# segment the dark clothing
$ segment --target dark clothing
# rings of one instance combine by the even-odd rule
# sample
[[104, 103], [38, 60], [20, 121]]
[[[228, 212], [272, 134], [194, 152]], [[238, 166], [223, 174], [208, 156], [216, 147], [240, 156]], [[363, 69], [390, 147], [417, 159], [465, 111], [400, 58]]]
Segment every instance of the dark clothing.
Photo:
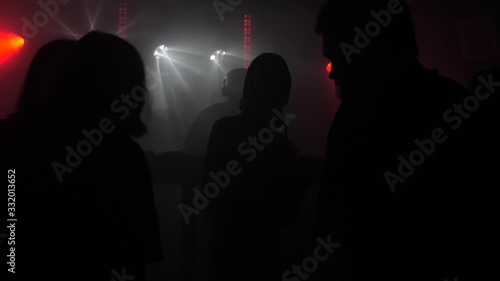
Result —
[[498, 270], [500, 263], [500, 219], [498, 215], [500, 211], [500, 180], [498, 176], [500, 169], [500, 96], [500, 68], [479, 72], [471, 82], [471, 95], [482, 97], [478, 110], [472, 114], [476, 117], [473, 130], [468, 130], [467, 141], [467, 146], [475, 148], [469, 150], [466, 166], [468, 176], [467, 180], [469, 185], [476, 188], [474, 199], [473, 219], [472, 232], [469, 239], [472, 243], [469, 254], [471, 258], [469, 261], [470, 265], [464, 268], [464, 280], [500, 280], [500, 274]]
[[[280, 133], [273, 132], [273, 140], [262, 146], [260, 151], [249, 144], [249, 137], [258, 137], [262, 129], [269, 128], [272, 114], [256, 117], [241, 114], [234, 117], [223, 118], [215, 123], [212, 132], [205, 165], [205, 184], [214, 180], [208, 174], [227, 170], [227, 164], [233, 160], [237, 162], [239, 173], [231, 177], [228, 186], [220, 189], [220, 193], [210, 202], [209, 211], [212, 228], [212, 249], [211, 280], [279, 280], [282, 270], [280, 266], [279, 247], [279, 239], [280, 229], [292, 220], [286, 216], [294, 212], [289, 204], [290, 184], [287, 179], [288, 166], [296, 154], [296, 148]], [[255, 153], [249, 153], [253, 148]]]
[[[144, 280], [144, 263], [159, 261], [162, 257], [157, 218], [147, 160], [141, 148], [126, 135], [114, 134], [104, 134], [102, 143], [92, 148], [92, 152], [87, 156], [81, 157], [81, 162], [76, 165], [68, 164], [66, 145], [78, 152], [77, 143], [87, 140], [83, 134], [75, 134], [71, 137], [70, 131], [63, 120], [56, 126], [47, 126], [32, 120], [15, 128], [8, 139], [4, 139], [2, 151], [7, 163], [17, 172], [17, 186], [19, 206], [19, 217], [23, 220], [19, 228], [20, 251], [19, 270], [23, 275], [34, 271], [53, 280], [110, 280], [114, 278], [113, 269], [121, 276], [123, 266], [127, 274], [137, 276], [136, 280]], [[53, 166], [56, 161], [68, 167], [68, 172], [62, 174], [62, 183], [57, 177]], [[78, 156], [69, 157], [76, 163]]]
[[0, 140], [9, 137], [10, 132], [12, 129], [15, 123], [15, 119], [16, 119], [15, 115], [13, 115], [9, 117], [10, 118], [0, 120]]
[[185, 141], [184, 148], [185, 152], [191, 155], [200, 156], [205, 156], [207, 149], [211, 131], [213, 126], [216, 121], [223, 117], [227, 117], [237, 115], [240, 111], [237, 106], [235, 106], [228, 101], [222, 103], [218, 103], [207, 108], [198, 114], [195, 120], [189, 130]]
[[[337, 280], [430, 280], [442, 281], [446, 278], [452, 281], [463, 264], [469, 245], [467, 234], [471, 226], [471, 198], [474, 192], [464, 181], [466, 158], [472, 147], [464, 146], [464, 132], [471, 128], [466, 123], [456, 132], [442, 115], [456, 103], [461, 104], [468, 93], [455, 83], [440, 76], [436, 72], [414, 67], [372, 88], [360, 88], [351, 93], [371, 97], [361, 100], [345, 99], [340, 108], [329, 133], [326, 172], [326, 180], [320, 195], [320, 235], [332, 234], [335, 241], [342, 244], [321, 276], [335, 276]], [[433, 130], [442, 128], [446, 135], [446, 142], [435, 144], [435, 152], [429, 144], [427, 154], [414, 151], [423, 149], [414, 142], [433, 138]], [[400, 156], [415, 163], [414, 172], [407, 176], [401, 176], [398, 171]], [[392, 191], [386, 177], [388, 171], [403, 178], [403, 182], [397, 182]], [[422, 164], [418, 154], [425, 157]]]

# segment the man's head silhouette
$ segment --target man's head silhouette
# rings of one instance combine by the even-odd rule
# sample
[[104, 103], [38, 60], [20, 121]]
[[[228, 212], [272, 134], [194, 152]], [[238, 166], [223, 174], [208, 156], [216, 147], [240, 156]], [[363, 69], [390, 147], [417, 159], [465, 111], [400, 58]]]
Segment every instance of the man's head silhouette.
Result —
[[322, 8], [317, 18], [316, 33], [322, 36], [323, 50], [325, 57], [332, 61], [332, 70], [330, 76], [341, 87], [346, 84], [355, 82], [385, 70], [384, 67], [389, 67], [394, 63], [416, 60], [418, 52], [412, 20], [410, 11], [402, 0], [329, 0]]
[[226, 76], [223, 83], [222, 94], [225, 97], [236, 100], [240, 100], [243, 94], [244, 83], [246, 78], [247, 70], [242, 68], [237, 68], [230, 71]]

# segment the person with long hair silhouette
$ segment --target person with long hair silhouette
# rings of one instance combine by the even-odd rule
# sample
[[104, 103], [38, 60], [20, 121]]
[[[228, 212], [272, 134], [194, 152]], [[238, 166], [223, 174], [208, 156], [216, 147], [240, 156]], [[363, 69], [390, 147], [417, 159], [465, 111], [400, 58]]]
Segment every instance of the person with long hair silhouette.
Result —
[[[212, 231], [212, 249], [211, 280], [278, 280], [281, 275], [279, 251], [279, 239], [280, 229], [289, 221], [286, 216], [289, 212], [285, 210], [287, 195], [290, 189], [287, 174], [288, 165], [296, 155], [296, 147], [286, 138], [286, 121], [276, 116], [285, 116], [285, 109], [290, 95], [291, 79], [287, 65], [283, 58], [275, 54], [262, 54], [251, 63], [247, 75], [240, 107], [242, 113], [236, 116], [223, 118], [216, 122], [212, 130], [205, 165], [205, 186], [227, 172], [226, 182], [221, 182], [220, 192], [210, 203], [208, 207]], [[227, 171], [228, 166], [232, 171]]]

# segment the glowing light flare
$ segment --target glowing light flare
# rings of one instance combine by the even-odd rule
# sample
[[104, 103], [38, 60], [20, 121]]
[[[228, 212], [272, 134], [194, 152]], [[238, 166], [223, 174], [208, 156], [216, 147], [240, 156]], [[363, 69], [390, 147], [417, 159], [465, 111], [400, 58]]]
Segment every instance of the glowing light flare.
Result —
[[25, 42], [23, 38], [17, 35], [10, 33], [0, 33], [0, 63], [1, 63], [16, 53], [24, 46]]
[[87, 16], [89, 23], [89, 29], [92, 31], [94, 31], [96, 26], [96, 23], [100, 13], [104, 0], [101, 0], [98, 6], [96, 11], [92, 17], [87, 1], [83, 1]]
[[210, 56], [210, 60], [216, 63], [217, 63], [223, 60], [227, 53], [223, 50], [217, 50]]
[[[58, 19], [57, 20], [58, 24], [66, 30], [65, 32], [63, 31], [65, 34], [73, 36], [76, 40], [80, 40], [79, 39], [84, 36], [83, 35], [74, 33], [65, 23]], [[61, 32], [60, 30], [59, 32]]]
[[328, 73], [331, 73], [332, 69], [332, 63], [331, 62], [327, 65], [326, 69]]
[[159, 45], [161, 46], [157, 47], [154, 53], [154, 56], [158, 59], [162, 58], [166, 58], [169, 59], [167, 52], [169, 48], [164, 45]]

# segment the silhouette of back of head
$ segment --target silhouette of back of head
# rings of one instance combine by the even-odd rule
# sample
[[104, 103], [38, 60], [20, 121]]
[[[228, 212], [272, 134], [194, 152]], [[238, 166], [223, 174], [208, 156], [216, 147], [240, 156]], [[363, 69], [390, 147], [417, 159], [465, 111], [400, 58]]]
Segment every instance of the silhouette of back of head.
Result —
[[290, 94], [291, 84], [291, 76], [287, 65], [284, 59], [279, 55], [270, 53], [266, 53], [259, 56], [252, 62], [248, 70], [243, 93], [243, 97], [241, 103], [240, 108], [243, 113], [267, 112], [275, 108], [281, 111], [288, 102]]
[[[146, 133], [146, 128], [140, 117], [146, 99], [147, 91], [144, 85], [145, 72], [142, 60], [136, 49], [126, 41], [116, 36], [95, 31], [87, 34], [78, 42], [78, 47], [71, 60], [71, 66], [54, 100], [54, 105], [62, 107], [66, 114], [78, 125], [77, 129], [83, 126], [94, 125], [104, 118], [110, 118], [117, 127], [117, 131], [135, 137], [141, 136]], [[73, 90], [68, 94], [68, 88]]]
[[37, 52], [29, 68], [17, 107], [17, 113], [20, 115], [32, 114], [36, 107], [41, 107], [46, 99], [47, 99], [52, 87], [63, 75], [67, 59], [76, 48], [77, 42], [69, 40], [56, 40], [45, 45]]
[[243, 91], [245, 80], [247, 74], [247, 70], [242, 68], [238, 68], [230, 71], [224, 80], [224, 86], [222, 90], [222, 95], [231, 99], [241, 99]]

